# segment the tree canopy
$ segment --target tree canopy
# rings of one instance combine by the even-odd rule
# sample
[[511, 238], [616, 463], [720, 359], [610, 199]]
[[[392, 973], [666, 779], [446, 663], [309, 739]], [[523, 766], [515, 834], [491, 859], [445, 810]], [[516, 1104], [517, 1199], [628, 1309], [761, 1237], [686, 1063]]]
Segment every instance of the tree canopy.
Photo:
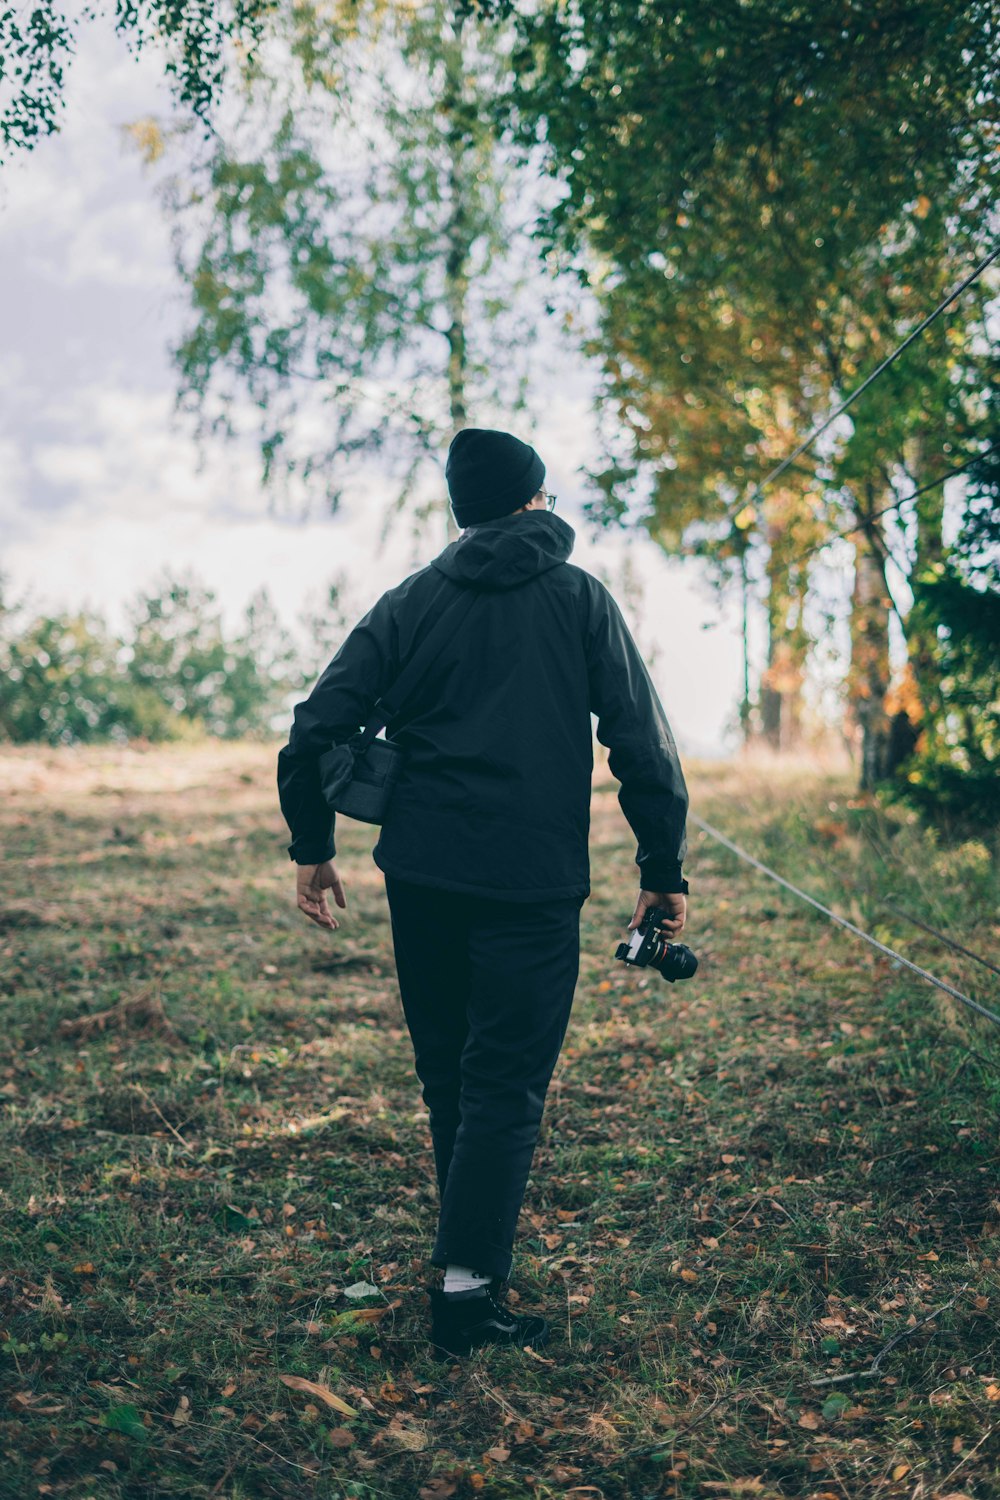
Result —
[[[768, 614], [769, 646], [761, 697], [762, 728], [779, 730], [801, 687], [810, 640], [804, 627], [814, 554], [845, 521], [856, 523], [850, 702], [859, 720], [869, 783], [889, 768], [890, 624], [907, 633], [905, 605], [894, 599], [891, 578], [940, 551], [943, 500], [926, 482], [980, 451], [986, 439], [980, 396], [991, 339], [987, 310], [995, 275], [979, 281], [881, 377], [824, 440], [802, 455], [761, 499], [758, 481], [845, 397], [995, 245], [997, 228], [996, 6], [988, 3], [823, 0], [807, 8], [781, 0], [630, 6], [611, 0], [577, 0], [572, 6], [542, 5], [520, 18], [508, 119], [518, 140], [544, 143], [547, 168], [566, 190], [539, 228], [539, 238], [598, 300], [601, 316], [586, 346], [603, 371], [602, 399], [614, 407], [618, 425], [589, 510], [602, 525], [642, 525], [668, 552], [706, 555], [724, 581], [749, 572]], [[924, 490], [912, 521], [914, 563], [907, 565], [885, 512], [915, 487]]]

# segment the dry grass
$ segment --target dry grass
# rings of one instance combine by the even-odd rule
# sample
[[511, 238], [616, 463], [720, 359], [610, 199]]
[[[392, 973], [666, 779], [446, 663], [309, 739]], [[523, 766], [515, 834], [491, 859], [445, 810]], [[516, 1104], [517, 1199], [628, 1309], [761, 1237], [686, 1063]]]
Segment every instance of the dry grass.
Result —
[[[551, 1315], [554, 1341], [539, 1357], [492, 1351], [448, 1369], [428, 1360], [424, 1293], [435, 1203], [429, 1140], [396, 989], [382, 876], [369, 858], [376, 830], [344, 822], [338, 838], [350, 905], [336, 934], [313, 928], [296, 912], [269, 746], [213, 744], [140, 750], [7, 748], [0, 756], [4, 850], [0, 961], [4, 1006], [2, 1207], [0, 1496], [135, 1497], [488, 1497], [804, 1496], [814, 1500], [998, 1494], [1000, 1387], [996, 1104], [1000, 1038], [691, 829], [689, 939], [702, 965], [688, 986], [634, 974], [613, 959], [635, 895], [634, 843], [601, 763], [594, 776], [591, 898], [583, 908], [583, 959], [571, 1030], [551, 1089], [515, 1258], [515, 1295]], [[996, 843], [923, 832], [909, 816], [854, 797], [843, 763], [766, 758], [689, 767], [694, 810], [809, 890], [952, 982], [997, 1006], [997, 981], [881, 907], [885, 894], [981, 953], [996, 952]], [[352, 1409], [349, 1415], [282, 1376], [311, 1380]], [[367, 1304], [343, 1295], [358, 1280], [379, 1289]]]

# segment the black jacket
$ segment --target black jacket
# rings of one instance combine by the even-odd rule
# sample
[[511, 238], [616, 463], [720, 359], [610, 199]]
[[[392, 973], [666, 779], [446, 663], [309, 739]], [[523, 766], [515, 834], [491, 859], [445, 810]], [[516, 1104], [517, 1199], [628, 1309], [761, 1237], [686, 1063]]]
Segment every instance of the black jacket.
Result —
[[350, 633], [305, 700], [296, 705], [288, 743], [278, 753], [277, 780], [281, 809], [292, 833], [289, 857], [303, 865], [335, 857], [334, 821], [320, 790], [316, 761], [323, 751], [360, 730], [380, 694], [388, 689], [454, 591], [441, 575], [478, 592], [465, 620], [384, 732], [406, 752], [373, 852], [375, 863], [391, 876], [437, 887], [515, 901], [589, 895], [590, 885], [588, 844], [593, 764], [592, 711], [597, 717], [597, 738], [609, 749], [609, 768], [620, 782], [619, 803], [635, 835], [641, 887], [664, 892], [680, 890], [688, 796], [674, 739], [653, 684], [617, 604], [599, 579], [569, 562], [575, 530], [554, 513], [534, 509], [472, 526], [424, 567], [384, 593]]

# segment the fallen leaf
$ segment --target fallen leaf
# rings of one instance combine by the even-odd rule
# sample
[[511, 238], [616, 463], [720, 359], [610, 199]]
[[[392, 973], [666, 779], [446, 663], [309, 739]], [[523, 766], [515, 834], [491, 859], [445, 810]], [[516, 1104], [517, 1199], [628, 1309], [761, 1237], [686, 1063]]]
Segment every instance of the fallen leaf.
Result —
[[345, 1448], [351, 1446], [355, 1440], [354, 1435], [347, 1429], [343, 1427], [339, 1427], [328, 1430], [328, 1439], [334, 1447]]
[[443, 1477], [433, 1477], [418, 1492], [419, 1500], [447, 1500], [456, 1493], [457, 1483]]
[[801, 1414], [798, 1420], [798, 1425], [802, 1428], [809, 1430], [817, 1430], [820, 1425], [820, 1419], [817, 1413], [810, 1411], [806, 1411]]
[[323, 1401], [332, 1408], [348, 1416], [354, 1416], [358, 1414], [356, 1410], [327, 1388], [321, 1385], [298, 1376], [284, 1374], [280, 1374], [279, 1378], [289, 1388], [312, 1395]]
[[892, 1471], [892, 1480], [897, 1481], [903, 1478], [910, 1470], [911, 1466], [904, 1462], [896, 1465]]
[[497, 1463], [503, 1463], [510, 1457], [510, 1450], [501, 1446], [496, 1446], [487, 1450], [485, 1456]]
[[409, 1451], [422, 1451], [428, 1447], [428, 1438], [425, 1425], [411, 1418], [409, 1425], [404, 1425], [402, 1415], [397, 1413], [383, 1431], [382, 1437], [391, 1438]]
[[553, 1359], [544, 1357], [540, 1354], [529, 1344], [524, 1347], [523, 1352], [525, 1356], [532, 1358], [537, 1362], [546, 1366], [551, 1367], [557, 1362]]
[[359, 1299], [374, 1295], [379, 1295], [379, 1289], [371, 1283], [360, 1281], [344, 1289], [343, 1295], [351, 1299]]
[[352, 1323], [371, 1322], [376, 1322], [396, 1307], [401, 1306], [400, 1299], [391, 1304], [378, 1307], [370, 1307], [353, 1310], [342, 1315], [345, 1319], [349, 1318]]

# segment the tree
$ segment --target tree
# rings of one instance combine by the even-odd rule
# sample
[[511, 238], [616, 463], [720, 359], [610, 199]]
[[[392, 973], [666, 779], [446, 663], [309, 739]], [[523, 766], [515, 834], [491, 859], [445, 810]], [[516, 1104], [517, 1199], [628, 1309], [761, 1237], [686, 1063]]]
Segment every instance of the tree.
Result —
[[[174, 351], [180, 379], [179, 406], [197, 418], [199, 436], [251, 437], [260, 447], [263, 479], [275, 501], [304, 514], [318, 496], [334, 512], [365, 455], [377, 453], [400, 478], [399, 490], [383, 519], [381, 536], [412, 496], [430, 460], [440, 490], [440, 451], [459, 427], [523, 410], [539, 315], [528, 302], [536, 265], [525, 266], [526, 227], [535, 216], [499, 146], [491, 107], [511, 38], [470, 27], [461, 8], [436, 0], [421, 4], [343, 1], [330, 7], [305, 3], [282, 17], [282, 28], [245, 72], [243, 109], [206, 152], [187, 160], [187, 135], [175, 133], [177, 169], [162, 185], [174, 226], [177, 268], [190, 294], [193, 322]], [[441, 493], [414, 506], [414, 530], [443, 509], [449, 537], [458, 533]]]
[[[115, 31], [136, 54], [153, 42], [164, 54], [164, 69], [178, 103], [190, 109], [210, 135], [212, 113], [224, 89], [232, 59], [242, 57], [250, 63], [273, 17], [283, 8], [279, 0], [139, 0], [116, 0], [113, 11]], [[58, 131], [67, 71], [82, 26], [111, 11], [109, 4], [87, 3], [75, 14], [67, 15], [54, 0], [30, 0], [0, 11], [0, 143], [7, 152], [33, 149], [39, 140]], [[490, 0], [456, 0], [457, 13], [489, 15], [507, 8]]]
[[53, 745], [70, 744], [107, 736], [116, 720], [119, 706], [112, 684], [119, 675], [117, 664], [118, 644], [97, 617], [87, 612], [67, 612], [52, 616], [40, 615], [21, 631], [11, 632], [12, 617], [6, 617], [4, 634], [0, 641], [0, 737], [11, 742], [39, 741]]
[[[905, 479], [915, 486], [948, 468], [968, 434], [968, 401], [984, 336], [983, 287], [974, 287], [865, 395], [826, 443], [803, 455], [761, 499], [755, 484], [872, 369], [985, 254], [995, 233], [988, 209], [996, 195], [995, 12], [989, 1], [851, 4], [828, 0], [811, 7], [761, 0], [723, 5], [626, 6], [617, 0], [578, 0], [521, 15], [510, 119], [525, 146], [544, 138], [548, 170], [566, 183], [567, 193], [545, 217], [539, 236], [598, 298], [602, 315], [590, 349], [605, 363], [602, 400], [614, 404], [629, 445], [592, 476], [601, 495], [592, 512], [601, 524], [618, 525], [628, 509], [624, 491], [645, 480], [650, 509], [638, 520], [667, 550], [707, 555], [727, 580], [749, 570], [767, 602], [770, 648], [761, 706], [767, 729], [780, 740], [804, 667], [803, 609], [809, 588], [808, 563], [791, 568], [846, 519], [857, 521], [850, 703], [862, 729], [862, 782], [871, 786], [888, 765], [890, 563], [881, 511]], [[921, 549], [933, 546], [941, 513], [930, 505], [917, 513]]]
[[24, 600], [11, 603], [6, 596], [6, 578], [0, 574], [0, 739], [18, 743], [39, 741], [55, 745], [143, 739], [155, 741], [215, 736], [225, 738], [268, 737], [288, 711], [288, 699], [315, 679], [311, 665], [303, 671], [294, 645], [278, 620], [266, 589], [257, 590], [247, 605], [243, 625], [233, 639], [227, 639], [212, 593], [192, 578], [165, 577], [148, 592], [141, 592], [129, 606], [130, 631], [119, 637], [92, 611], [31, 614]]
[[[153, 41], [165, 52], [165, 70], [178, 100], [188, 106], [205, 126], [225, 80], [227, 44], [245, 49], [251, 57], [277, 0], [138, 0], [115, 0], [114, 30], [137, 52]], [[109, 11], [107, 5], [87, 4], [76, 15], [68, 16], [54, 0], [29, 0], [29, 4], [3, 9], [0, 16], [0, 143], [6, 152], [32, 149], [40, 139], [56, 132], [63, 105], [66, 70], [76, 46], [80, 26]]]
[[982, 828], [1000, 825], [1000, 438], [992, 450], [970, 469], [959, 529], [953, 545], [925, 562], [912, 577], [913, 601], [911, 620], [915, 633], [933, 643], [923, 664], [919, 735], [912, 755], [898, 767], [895, 784], [900, 794], [926, 812], [945, 813], [967, 825]]
[[270, 733], [275, 717], [285, 710], [289, 692], [305, 685], [293, 642], [281, 626], [265, 587], [256, 591], [246, 609], [244, 626], [234, 640], [227, 640], [214, 594], [191, 575], [167, 576], [148, 591], [140, 593], [128, 609], [130, 628], [127, 650], [127, 677], [134, 687], [156, 696], [169, 710], [176, 728], [223, 738], [241, 738]]

